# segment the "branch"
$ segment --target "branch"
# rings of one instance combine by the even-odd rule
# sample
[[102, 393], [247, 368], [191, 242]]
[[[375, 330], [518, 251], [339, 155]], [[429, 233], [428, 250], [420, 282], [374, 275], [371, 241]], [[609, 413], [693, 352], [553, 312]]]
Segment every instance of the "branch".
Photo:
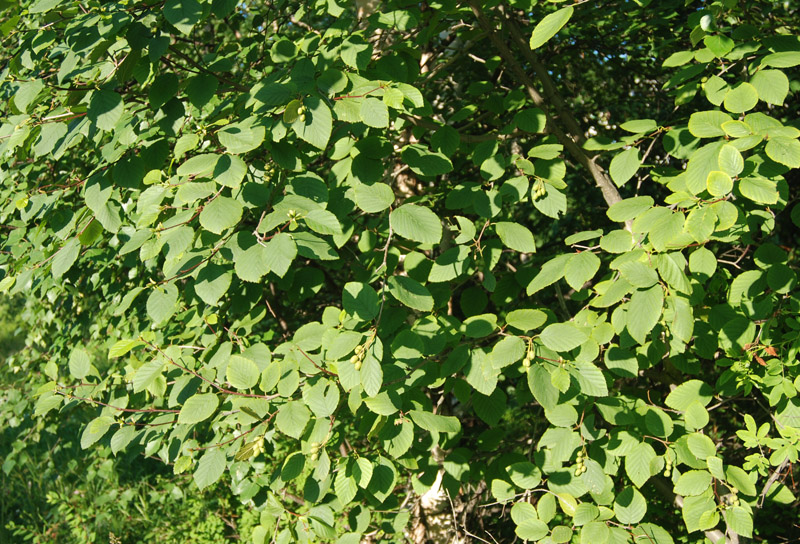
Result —
[[[507, 20], [507, 25], [524, 56], [531, 63], [547, 94], [549, 101], [539, 93], [532, 80], [503, 39], [496, 32], [493, 24], [487, 17], [476, 0], [470, 0], [469, 4], [482, 29], [486, 32], [510, 70], [523, 85], [534, 104], [543, 110], [547, 119], [547, 125], [551, 131], [577, 162], [586, 168], [602, 192], [605, 202], [610, 206], [622, 200], [617, 188], [606, 174], [580, 146], [585, 139], [577, 123], [568, 111], [545, 67], [531, 50], [514, 24]], [[556, 121], [556, 117], [551, 110], [555, 110], [559, 118], [566, 126], [567, 132]]]

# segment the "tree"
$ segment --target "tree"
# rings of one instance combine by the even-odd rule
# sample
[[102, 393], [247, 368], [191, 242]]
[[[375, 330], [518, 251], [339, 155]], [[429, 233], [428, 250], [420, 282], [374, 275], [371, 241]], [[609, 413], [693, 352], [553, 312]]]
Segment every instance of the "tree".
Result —
[[95, 411], [80, 443], [157, 457], [200, 489], [222, 480], [261, 518], [252, 542], [467, 541], [471, 539], [669, 543], [688, 532], [688, 541], [787, 536], [800, 438], [798, 289], [796, 268], [798, 135], [798, 9], [790, 3], [717, 1], [500, 2], [364, 3], [212, 0], [2, 1], [3, 93], [0, 289], [27, 297], [27, 360], [37, 419], [80, 404]]

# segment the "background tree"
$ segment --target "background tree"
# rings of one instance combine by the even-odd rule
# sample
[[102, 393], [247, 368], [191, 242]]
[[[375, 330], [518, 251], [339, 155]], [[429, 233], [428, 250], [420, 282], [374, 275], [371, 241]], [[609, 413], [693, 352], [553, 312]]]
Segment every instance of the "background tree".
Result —
[[[800, 209], [794, 205], [800, 151], [794, 94], [800, 57], [797, 9], [788, 2], [681, 2], [383, 2], [377, 6], [314, 2], [36, 0], [1, 3], [3, 44], [9, 56], [2, 72], [2, 291], [25, 296], [26, 349], [14, 359], [36, 399], [18, 405], [36, 433], [80, 405], [93, 416], [81, 431], [80, 445], [101, 455], [141, 454], [168, 463], [188, 494], [222, 481], [260, 521], [247, 531], [252, 542], [512, 540], [606, 542], [738, 541], [740, 537], [780, 541], [796, 530], [794, 468], [800, 446], [796, 248]], [[7, 456], [10, 473], [25, 445]]]

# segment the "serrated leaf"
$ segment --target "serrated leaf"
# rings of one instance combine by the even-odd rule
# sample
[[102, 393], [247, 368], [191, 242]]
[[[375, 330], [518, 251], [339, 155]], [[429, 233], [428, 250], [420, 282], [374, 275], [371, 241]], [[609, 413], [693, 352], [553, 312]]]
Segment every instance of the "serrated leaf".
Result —
[[360, 119], [368, 126], [376, 128], [386, 128], [389, 124], [389, 114], [387, 104], [381, 100], [371, 97], [367, 97], [362, 101], [360, 109]]
[[191, 424], [198, 423], [207, 419], [213, 415], [219, 404], [219, 399], [214, 393], [198, 393], [188, 398], [181, 408], [178, 417], [178, 424]]
[[280, 277], [285, 276], [297, 254], [297, 246], [291, 235], [282, 232], [275, 235], [266, 245], [262, 254], [263, 262], [269, 272], [271, 271]]
[[433, 432], [456, 433], [461, 430], [460, 422], [457, 417], [447, 416], [443, 416], [419, 410], [412, 410], [407, 413], [418, 427]]
[[248, 358], [240, 355], [235, 354], [230, 357], [226, 370], [226, 379], [235, 389], [250, 389], [259, 381], [260, 373], [259, 369], [255, 362]]
[[579, 361], [575, 363], [575, 370], [572, 374], [577, 381], [580, 387], [580, 392], [585, 395], [600, 397], [609, 395], [606, 382], [602, 372], [598, 367], [591, 363]]
[[600, 260], [592, 251], [583, 251], [572, 256], [572, 258], [567, 262], [564, 277], [568, 284], [577, 291], [581, 290], [584, 284], [594, 277], [598, 270], [600, 265]]
[[82, 380], [91, 370], [91, 361], [87, 352], [80, 348], [75, 348], [70, 353], [68, 367], [71, 376], [78, 380]]
[[690, 470], [680, 475], [674, 487], [674, 493], [685, 496], [695, 496], [700, 495], [706, 491], [710, 486], [713, 478], [709, 472], [704, 470]]
[[626, 473], [636, 487], [641, 488], [652, 474], [651, 469], [651, 463], [657, 456], [655, 451], [652, 446], [645, 442], [641, 442], [633, 447], [625, 456], [625, 467]]
[[640, 156], [638, 148], [632, 147], [617, 154], [612, 160], [609, 169], [609, 173], [612, 179], [618, 187], [621, 187], [631, 179], [639, 168], [641, 164]]
[[390, 294], [403, 304], [413, 309], [425, 312], [431, 311], [433, 307], [433, 297], [428, 289], [423, 285], [417, 281], [407, 276], [391, 276], [387, 282], [388, 289]]
[[785, 73], [779, 70], [771, 70], [767, 69], [756, 72], [750, 80], [750, 84], [756, 89], [759, 99], [765, 102], [776, 105], [782, 105], [788, 95], [790, 88], [790, 83], [788, 78]]
[[404, 204], [392, 211], [390, 215], [390, 224], [393, 230], [398, 234], [403, 237], [417, 242], [429, 244], [438, 244], [441, 239], [442, 233], [442, 225], [440, 220], [430, 209], [414, 204]]
[[168, 283], [162, 287], [158, 286], [153, 288], [148, 297], [146, 305], [148, 315], [155, 324], [159, 324], [167, 320], [174, 314], [177, 309], [178, 289], [174, 283]]
[[690, 117], [688, 125], [689, 130], [693, 136], [700, 138], [712, 138], [726, 135], [722, 127], [723, 124], [732, 120], [730, 116], [726, 113], [714, 110], [715, 111], [706, 111], [693, 113]]
[[556, 323], [547, 326], [541, 333], [540, 338], [544, 345], [548, 348], [558, 352], [565, 352], [574, 349], [587, 341], [589, 337], [581, 330], [572, 323]]
[[226, 454], [219, 448], [209, 448], [203, 455], [198, 462], [198, 466], [193, 475], [193, 479], [198, 487], [201, 490], [217, 482], [224, 472], [226, 465]]
[[529, 44], [530, 48], [534, 50], [541, 46], [552, 38], [570, 19], [574, 11], [574, 7], [567, 6], [545, 16], [536, 26], [533, 31]]
[[536, 248], [533, 236], [529, 229], [517, 223], [511, 222], [498, 222], [495, 226], [498, 235], [505, 246], [516, 251], [524, 253], [532, 253], [536, 251]]
[[633, 219], [647, 210], [653, 207], [654, 202], [651, 196], [640, 196], [623, 200], [612, 205], [607, 211], [607, 215], [612, 221], [621, 222], [627, 221]]
[[81, 249], [81, 245], [78, 238], [70, 238], [56, 253], [52, 259], [51, 272], [54, 278], [61, 278], [73, 265], [80, 254]]
[[642, 494], [635, 488], [629, 486], [622, 490], [616, 497], [613, 505], [615, 514], [620, 523], [627, 524], [635, 524], [643, 519], [647, 511], [647, 504]]
[[627, 329], [630, 335], [640, 344], [644, 343], [647, 335], [655, 326], [661, 316], [662, 312], [664, 296], [663, 290], [660, 285], [655, 285], [648, 289], [640, 289], [635, 291], [631, 297], [627, 307]]
[[529, 331], [537, 328], [546, 322], [547, 316], [543, 311], [534, 309], [521, 309], [517, 310], [513, 310], [506, 315], [506, 323], [515, 328], [522, 331]]
[[655, 120], [651, 119], [638, 119], [627, 121], [621, 124], [620, 129], [637, 134], [649, 132], [656, 130], [658, 126]]
[[228, 197], [219, 196], [203, 207], [199, 217], [200, 224], [207, 230], [216, 234], [220, 234], [225, 230], [237, 224], [240, 220], [243, 213], [243, 206], [239, 201]]
[[796, 168], [800, 167], [800, 141], [794, 138], [783, 137], [779, 136], [774, 136], [769, 139], [764, 149], [768, 157], [777, 162], [785, 165], [791, 168]]
[[343, 308], [350, 314], [363, 321], [368, 321], [372, 319], [377, 315], [379, 308], [379, 298], [377, 292], [367, 284], [359, 282], [349, 282], [344, 286], [343, 293]]
[[694, 379], [696, 380], [690, 380], [681, 384], [672, 391], [665, 399], [665, 404], [674, 410], [684, 411], [695, 401], [700, 401], [705, 406], [711, 401], [713, 393], [713, 389], [703, 381]]
[[275, 419], [275, 423], [279, 431], [293, 438], [298, 438], [302, 435], [303, 431], [311, 416], [310, 412], [306, 406], [301, 401], [289, 401], [280, 408]]
[[144, 342], [138, 339], [121, 339], [114, 344], [109, 350], [108, 355], [109, 358], [117, 358], [126, 354], [134, 348], [144, 344]]
[[327, 235], [342, 235], [342, 230], [341, 225], [334, 214], [324, 209], [315, 209], [310, 211], [304, 216], [304, 220], [310, 229], [320, 234]]
[[745, 82], [740, 82], [726, 93], [723, 104], [726, 110], [735, 113], [742, 113], [755, 107], [758, 101], [758, 93], [755, 87], [749, 83]]

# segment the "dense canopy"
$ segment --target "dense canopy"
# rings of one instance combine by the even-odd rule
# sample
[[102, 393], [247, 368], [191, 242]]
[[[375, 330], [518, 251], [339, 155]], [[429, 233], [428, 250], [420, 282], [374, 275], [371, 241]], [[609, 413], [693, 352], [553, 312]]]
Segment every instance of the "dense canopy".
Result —
[[[800, 293], [797, 288], [800, 49], [798, 6], [792, 2], [717, 0], [499, 1], [71, 0], [0, 0], [3, 55], [0, 85], [0, 293], [21, 300], [26, 346], [7, 361], [17, 380], [0, 393], [5, 475], [23, 469], [30, 440], [46, 440], [70, 414], [84, 413], [78, 456], [153, 458], [169, 466], [178, 495], [224, 485], [253, 517], [237, 534], [246, 542], [456, 542], [637, 543], [781, 541], [797, 530], [796, 465], [800, 448]], [[95, 542], [109, 540], [109, 530], [87, 520]]]

